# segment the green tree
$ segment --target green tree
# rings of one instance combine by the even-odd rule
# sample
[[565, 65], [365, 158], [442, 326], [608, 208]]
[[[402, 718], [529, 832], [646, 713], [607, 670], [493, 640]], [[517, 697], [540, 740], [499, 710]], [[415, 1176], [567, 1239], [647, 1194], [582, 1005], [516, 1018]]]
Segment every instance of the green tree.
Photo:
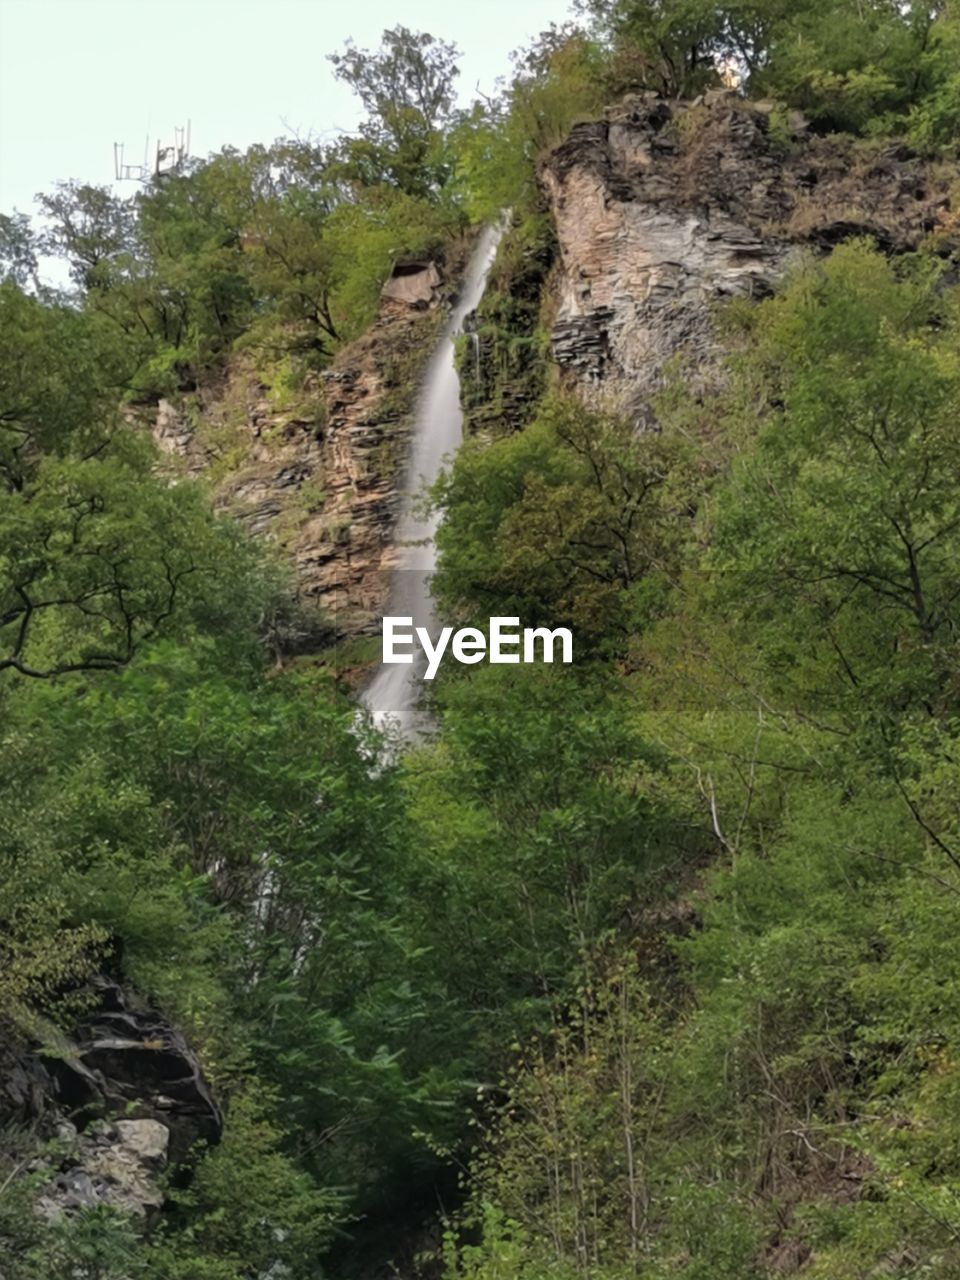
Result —
[[605, 104], [604, 53], [599, 43], [571, 23], [549, 28], [527, 47], [512, 54], [513, 76], [500, 94], [474, 103], [469, 112], [461, 113], [451, 129], [451, 147], [454, 157], [454, 171], [450, 186], [476, 220], [493, 220], [508, 208], [520, 216], [543, 213], [543, 200], [536, 169], [546, 150], [560, 143], [574, 123], [600, 113]]
[[0, 280], [9, 280], [23, 289], [30, 287], [39, 292], [38, 269], [38, 243], [28, 215], [15, 211], [12, 215], [0, 213]]
[[344, 53], [329, 55], [336, 75], [355, 90], [368, 114], [360, 130], [360, 137], [345, 144], [347, 172], [367, 186], [390, 182], [412, 196], [433, 196], [446, 180], [447, 164], [442, 152], [443, 131], [450, 118], [454, 100], [454, 81], [459, 73], [456, 63], [458, 49], [430, 35], [400, 26], [384, 31], [379, 51], [357, 49], [350, 41]]
[[677, 565], [683, 534], [683, 514], [693, 499], [679, 441], [650, 434], [639, 437], [627, 421], [588, 410], [572, 400], [556, 398], [544, 404], [535, 424], [520, 434], [493, 443], [466, 445], [436, 494], [446, 516], [437, 539], [442, 553], [436, 581], [437, 597], [453, 609], [520, 614], [526, 622], [572, 625], [583, 651], [622, 647], [628, 634], [649, 614]]
[[720, 63], [733, 52], [729, 23], [732, 6], [718, 6], [696, 0], [587, 0], [581, 7], [593, 20], [611, 50], [609, 77], [614, 91], [652, 90], [666, 97], [688, 97], [719, 82]]
[[886, 0], [805, 0], [801, 5], [774, 0], [737, 0], [717, 7], [702, 0], [586, 0], [582, 6], [609, 50], [606, 80], [611, 94], [648, 88], [666, 96], [689, 97], [707, 87], [736, 82], [751, 96], [772, 96], [806, 112], [820, 130], [865, 133], [909, 132], [930, 149], [953, 146], [960, 99], [956, 75], [958, 12], [951, 0], [919, 0], [905, 5]]
[[436, 953], [448, 956], [447, 980], [464, 1024], [476, 1036], [491, 1070], [496, 1060], [494, 1031], [505, 1039], [530, 1030], [566, 989], [579, 959], [586, 960], [612, 923], [640, 897], [671, 839], [670, 815], [653, 802], [646, 784], [658, 774], [659, 757], [621, 713], [615, 683], [595, 672], [585, 676], [574, 668], [526, 667], [477, 667], [463, 680], [453, 679], [439, 694], [444, 731], [440, 745], [411, 761], [411, 812], [427, 852], [430, 878], [423, 931]]
[[[941, 705], [954, 697], [952, 673], [960, 591], [956, 572], [960, 518], [954, 479], [960, 460], [954, 426], [960, 402], [956, 299], [938, 285], [939, 269], [930, 264], [892, 265], [865, 244], [854, 242], [801, 273], [783, 292], [748, 315], [752, 343], [740, 369], [760, 418], [747, 416], [731, 484], [718, 499], [712, 563], [717, 591], [747, 607], [754, 630], [777, 617], [766, 655], [771, 668], [817, 679], [822, 696], [877, 710], [921, 698]], [[785, 635], [780, 621], [787, 600], [793, 612], [792, 638]]]
[[46, 306], [7, 283], [0, 291], [3, 336], [0, 345], [0, 668], [36, 678], [89, 669], [114, 669], [127, 663], [145, 639], [180, 625], [217, 598], [213, 569], [231, 561], [242, 575], [236, 532], [212, 516], [201, 490], [195, 485], [170, 486], [154, 474], [154, 455], [145, 438], [124, 425], [110, 380], [117, 353], [101, 343], [101, 330], [86, 315], [58, 305]]
[[119, 198], [105, 188], [74, 182], [60, 182], [52, 193], [39, 195], [38, 201], [50, 226], [41, 239], [42, 249], [67, 259], [74, 284], [84, 291], [93, 292], [108, 290], [137, 253], [135, 208], [132, 201]]

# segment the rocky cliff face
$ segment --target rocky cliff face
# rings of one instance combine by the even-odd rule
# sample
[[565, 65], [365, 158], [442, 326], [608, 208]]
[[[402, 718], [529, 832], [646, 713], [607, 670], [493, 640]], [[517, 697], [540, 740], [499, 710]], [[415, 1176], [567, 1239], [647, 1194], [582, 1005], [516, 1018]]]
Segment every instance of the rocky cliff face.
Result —
[[542, 166], [541, 181], [554, 216], [559, 243], [558, 305], [552, 332], [553, 355], [563, 374], [587, 399], [615, 405], [643, 424], [652, 422], [651, 398], [662, 383], [665, 364], [680, 350], [708, 378], [712, 345], [711, 308], [718, 299], [768, 294], [791, 261], [805, 248], [821, 251], [854, 234], [870, 235], [890, 253], [915, 248], [948, 208], [949, 175], [936, 173], [902, 148], [811, 136], [798, 112], [779, 117], [763, 104], [747, 104], [731, 93], [717, 92], [691, 103], [666, 102], [649, 95], [632, 98], [608, 111], [604, 120], [578, 125]]
[[[682, 351], [688, 378], [707, 386], [717, 373], [712, 307], [723, 298], [766, 295], [802, 251], [821, 252], [853, 234], [869, 235], [890, 253], [913, 249], [945, 218], [951, 175], [924, 164], [901, 147], [812, 136], [801, 118], [720, 91], [686, 104], [644, 95], [625, 100], [598, 121], [580, 124], [546, 160], [540, 174], [556, 233], [528, 245], [509, 233], [488, 290], [462, 345], [460, 368], [468, 429], [490, 435], [524, 426], [546, 382], [537, 326], [549, 321], [554, 359], [564, 380], [588, 400], [621, 408], [642, 425], [654, 424], [653, 401], [672, 358]], [[407, 427], [419, 376], [440, 324], [447, 285], [436, 262], [400, 261], [384, 287], [379, 316], [365, 335], [340, 353], [331, 368], [290, 392], [282, 376], [257, 370], [252, 358], [236, 362], [224, 382], [182, 405], [161, 404], [154, 430], [161, 447], [213, 478], [219, 507], [278, 544], [294, 566], [302, 600], [319, 609], [339, 636], [372, 630], [382, 609], [407, 446]], [[458, 276], [455, 251], [445, 268], [448, 281]], [[321, 647], [316, 637], [307, 637], [305, 648]]]
[[384, 288], [379, 313], [371, 329], [337, 356], [331, 368], [289, 393], [280, 376], [272, 379], [255, 369], [252, 360], [238, 360], [225, 380], [184, 405], [160, 404], [153, 430], [161, 449], [182, 458], [191, 473], [206, 473], [214, 482], [218, 507], [236, 516], [255, 534], [272, 539], [292, 562], [302, 602], [318, 609], [341, 636], [372, 627], [381, 611], [407, 443], [408, 421], [421, 371], [443, 316], [444, 285], [437, 263], [399, 262]]

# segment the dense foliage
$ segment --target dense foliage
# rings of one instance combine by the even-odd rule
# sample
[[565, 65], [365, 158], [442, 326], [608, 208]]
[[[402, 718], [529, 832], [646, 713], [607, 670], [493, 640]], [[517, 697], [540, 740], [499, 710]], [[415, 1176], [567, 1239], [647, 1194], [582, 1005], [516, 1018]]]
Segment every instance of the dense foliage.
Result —
[[[42, 232], [20, 215], [0, 216], [0, 1029], [3, 1045], [55, 1047], [89, 1002], [89, 978], [103, 971], [144, 994], [186, 1033], [227, 1116], [223, 1142], [194, 1154], [154, 1230], [98, 1209], [47, 1223], [31, 1210], [44, 1174], [35, 1135], [11, 1120], [0, 1144], [0, 1271], [7, 1280], [301, 1280], [372, 1275], [388, 1264], [464, 1280], [748, 1280], [804, 1268], [811, 1280], [956, 1275], [960, 1266], [960, 1015], [956, 944], [960, 862], [958, 739], [960, 296], [941, 245], [890, 262], [864, 241], [798, 266], [777, 297], [724, 310], [725, 375], [705, 399], [668, 385], [650, 433], [572, 400], [552, 383], [542, 330], [553, 238], [536, 180], [536, 162], [577, 121], [628, 90], [691, 94], [728, 82], [808, 113], [817, 129], [896, 137], [949, 165], [960, 129], [960, 17], [952, 4], [588, 0], [579, 26], [555, 27], [522, 53], [497, 99], [456, 108], [456, 49], [398, 25], [375, 52], [350, 47], [330, 59], [369, 113], [358, 135], [329, 148], [297, 139], [214, 156], [145, 187], [133, 200], [72, 182], [47, 195]], [[496, 612], [574, 627], [582, 642], [572, 668], [469, 668], [438, 680], [433, 740], [391, 755], [322, 662], [291, 658], [275, 624], [295, 611], [288, 571], [213, 511], [203, 483], [163, 468], [141, 425], [144, 407], [215, 381], [240, 353], [301, 383], [368, 324], [393, 259], [435, 249], [506, 206], [514, 209], [478, 325], [496, 384], [470, 387], [471, 404], [512, 416], [464, 447], [435, 495], [445, 514], [436, 592], [446, 611], [466, 621]], [[69, 290], [42, 284], [45, 254], [68, 263]], [[440, 1247], [424, 1224], [447, 1217]]]
[[[670, 1276], [744, 1278], [806, 1263], [804, 1274], [836, 1280], [882, 1274], [952, 1276], [957, 1271], [957, 1166], [947, 1134], [955, 1132], [958, 1036], [951, 929], [960, 881], [953, 789], [957, 650], [956, 463], [951, 461], [960, 404], [958, 300], [932, 259], [890, 265], [868, 245], [853, 243], [799, 272], [779, 297], [733, 316], [728, 388], [700, 405], [665, 395], [661, 436], [633, 438], [629, 448], [669, 482], [679, 465], [689, 513], [660, 508], [662, 540], [685, 528], [664, 588], [660, 559], [638, 566], [651, 594], [617, 593], [630, 625], [616, 702], [624, 723], [662, 753], [663, 771], [629, 769], [621, 779], [700, 833], [671, 865], [670, 895], [656, 913], [633, 906], [630, 926], [588, 953], [578, 993], [554, 1009], [556, 1024], [525, 1043], [503, 1084], [508, 1099], [476, 1157], [462, 1244], [449, 1243], [450, 1275], [476, 1277]], [[515, 608], [516, 516], [578, 458], [550, 405], [530, 432], [460, 456], [447, 483], [446, 565], [480, 566], [481, 592], [468, 572], [450, 578], [483, 611]], [[689, 455], [691, 420], [709, 421], [696, 468], [663, 454], [675, 434]], [[552, 616], [565, 616], [566, 598], [544, 600], [551, 581], [541, 567], [525, 586]], [[581, 471], [578, 496], [587, 503], [604, 469]], [[567, 493], [564, 531], [577, 546], [577, 508]], [[604, 579], [594, 561], [583, 583], [603, 601]], [[706, 868], [692, 855], [713, 843], [717, 853]], [[594, 421], [591, 439], [599, 450], [609, 429]], [[609, 555], [595, 532], [588, 546]]]
[[907, 132], [918, 143], [935, 146], [954, 144], [958, 130], [958, 13], [951, 0], [910, 0], [802, 0], [798, 3], [752, 2], [715, 5], [702, 0], [664, 4], [643, 0], [583, 0], [583, 8], [595, 17], [611, 46], [610, 72], [612, 89], [653, 89], [667, 96], [690, 96], [723, 80], [740, 83], [753, 96], [767, 95], [809, 112], [822, 129], [886, 134]]

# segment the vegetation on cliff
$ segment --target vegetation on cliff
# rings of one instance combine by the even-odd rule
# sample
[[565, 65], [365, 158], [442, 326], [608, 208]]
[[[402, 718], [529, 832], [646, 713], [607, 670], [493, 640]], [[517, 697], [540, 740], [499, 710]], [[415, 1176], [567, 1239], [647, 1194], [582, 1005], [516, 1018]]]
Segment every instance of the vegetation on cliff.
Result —
[[[960, 1169], [950, 1154], [958, 1040], [951, 931], [958, 886], [953, 792], [957, 602], [956, 420], [960, 397], [957, 297], [942, 285], [944, 265], [922, 259], [893, 264], [856, 242], [800, 272], [777, 299], [743, 308], [726, 390], [692, 406], [681, 394], [660, 404], [662, 433], [630, 440], [638, 472], [658, 475], [660, 492], [635, 525], [639, 592], [617, 589], [618, 625], [604, 630], [611, 656], [586, 658], [577, 682], [597, 680], [596, 663], [616, 662], [619, 716], [662, 761], [659, 774], [639, 759], [620, 773], [619, 786], [688, 824], [688, 852], [672, 851], [658, 905], [624, 898], [608, 939], [581, 949], [580, 987], [555, 1009], [555, 1024], [518, 1049], [490, 1137], [477, 1148], [466, 1225], [483, 1239], [450, 1246], [451, 1276], [666, 1276], [743, 1277], [794, 1272], [836, 1280], [885, 1274], [953, 1276], [958, 1262], [953, 1205]], [[519, 513], [564, 506], [550, 560], [569, 564], [557, 613], [574, 597], [589, 616], [603, 617], [627, 546], [611, 513], [585, 533], [566, 478], [595, 519], [604, 431], [594, 423], [590, 453], [575, 450], [550, 407], [529, 433], [459, 457], [446, 487], [444, 587], [463, 608], [514, 609]], [[475, 568], [478, 528], [486, 553], [477, 579], [455, 571], [460, 555]], [[630, 508], [629, 473], [621, 462], [614, 510]], [[550, 590], [542, 565], [526, 591]], [[676, 487], [687, 512], [662, 501]]]
[[[653, 398], [649, 431], [580, 396], [550, 363], [546, 331], [555, 240], [537, 166], [574, 126], [623, 93], [695, 94], [738, 77], [743, 95], [761, 98], [769, 159], [796, 145], [786, 121], [793, 108], [852, 147], [900, 146], [951, 174], [960, 124], [960, 18], [952, 5], [589, 0], [580, 27], [554, 28], [523, 54], [498, 100], [454, 109], [455, 50], [398, 26], [373, 54], [351, 46], [332, 60], [370, 113], [359, 135], [328, 149], [300, 141], [216, 156], [125, 201], [69, 183], [50, 196], [43, 238], [18, 217], [0, 220], [0, 1024], [0, 1070], [57, 1059], [105, 973], [154, 1000], [190, 1039], [225, 1115], [224, 1137], [169, 1174], [165, 1211], [149, 1230], [100, 1205], [46, 1222], [31, 1207], [63, 1155], [53, 1123], [0, 1090], [0, 1271], [7, 1280], [273, 1280], [399, 1273], [465, 1280], [761, 1279], [800, 1271], [812, 1280], [955, 1275], [960, 1265], [957, 744], [960, 338], [955, 212], [893, 260], [862, 237], [796, 263], [776, 296], [717, 309], [718, 373], [706, 386], [675, 369]], [[575, 628], [579, 660], [570, 669], [472, 667], [437, 680], [434, 740], [374, 765], [381, 743], [329, 672], [284, 648], [294, 602], [289, 568], [211, 509], [203, 480], [163, 474], [135, 412], [248, 358], [282, 363], [291, 386], [321, 370], [370, 320], [392, 259], [429, 250], [507, 206], [514, 212], [478, 323], [481, 377], [463, 380], [477, 434], [435, 494], [445, 514], [436, 594], [452, 618], [512, 614]], [[37, 255], [54, 250], [69, 261], [73, 288], [59, 295], [37, 284]]]

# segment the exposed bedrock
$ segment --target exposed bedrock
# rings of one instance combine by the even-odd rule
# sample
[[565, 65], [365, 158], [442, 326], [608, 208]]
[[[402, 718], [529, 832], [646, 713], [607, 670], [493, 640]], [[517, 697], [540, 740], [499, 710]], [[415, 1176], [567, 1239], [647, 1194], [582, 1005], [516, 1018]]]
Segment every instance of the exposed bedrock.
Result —
[[786, 267], [805, 248], [819, 252], [854, 234], [870, 235], [889, 253], [915, 248], [936, 226], [948, 203], [948, 175], [931, 169], [903, 148], [811, 136], [800, 114], [775, 115], [771, 104], [747, 104], [732, 93], [716, 92], [690, 103], [666, 102], [648, 94], [627, 99], [599, 121], [579, 124], [541, 167], [541, 180], [555, 219], [560, 251], [556, 310], [552, 333], [554, 357], [563, 372], [587, 399], [617, 405], [643, 423], [652, 420], [650, 399], [662, 383], [665, 364], [682, 350], [691, 376], [709, 381], [715, 350], [710, 311], [719, 299], [769, 294]]
[[[292, 391], [244, 357], [236, 358], [219, 384], [201, 391], [191, 404], [161, 401], [152, 430], [163, 452], [183, 458], [189, 471], [213, 478], [217, 507], [235, 516], [254, 534], [274, 541], [293, 565], [302, 603], [317, 610], [340, 635], [372, 628], [382, 609], [409, 434], [409, 416], [421, 375], [444, 313], [444, 284], [436, 262], [402, 260], [384, 286], [378, 315], [366, 333], [340, 351], [331, 366]], [[306, 648], [316, 647], [317, 636], [306, 636]]]
[[150, 1221], [163, 1205], [164, 1195], [159, 1176], [168, 1165], [182, 1165], [199, 1149], [197, 1144], [214, 1145], [221, 1139], [221, 1112], [204, 1078], [198, 1057], [169, 1019], [133, 993], [101, 975], [90, 982], [91, 1007], [70, 1036], [53, 1032], [44, 1046], [6, 1045], [0, 1051], [0, 1123], [31, 1128], [40, 1139], [54, 1140], [50, 1148], [40, 1151], [24, 1171], [43, 1174], [36, 1210], [50, 1219], [98, 1205], [107, 1205]]

